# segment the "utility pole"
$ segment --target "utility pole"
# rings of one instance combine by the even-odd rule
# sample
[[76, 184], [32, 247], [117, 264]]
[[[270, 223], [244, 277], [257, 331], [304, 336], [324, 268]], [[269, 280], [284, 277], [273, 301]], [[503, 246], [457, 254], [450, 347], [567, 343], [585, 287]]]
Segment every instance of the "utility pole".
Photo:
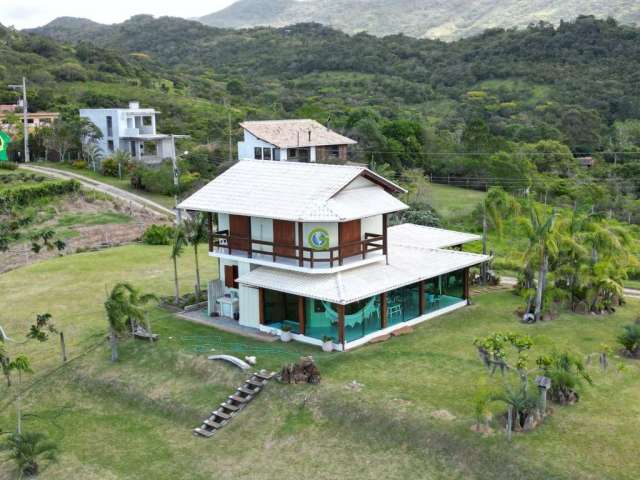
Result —
[[228, 125], [228, 150], [229, 162], [233, 161], [232, 139], [232, 128], [230, 108], [225, 99], [225, 106], [227, 107]]
[[28, 135], [29, 137], [28, 126], [28, 105], [27, 96], [26, 81], [26, 77], [22, 77], [22, 85], [9, 85], [9, 88], [16, 90], [22, 90], [22, 95], [23, 123], [24, 151], [24, 162], [29, 164], [30, 160], [29, 143]]
[[180, 225], [182, 221], [180, 208], [178, 210], [179, 197], [178, 199], [179, 191], [179, 171], [177, 161], [177, 155], [175, 145], [175, 137], [171, 134], [172, 146], [173, 144], [172, 161], [173, 173], [174, 189], [175, 193], [174, 195], [177, 224]]

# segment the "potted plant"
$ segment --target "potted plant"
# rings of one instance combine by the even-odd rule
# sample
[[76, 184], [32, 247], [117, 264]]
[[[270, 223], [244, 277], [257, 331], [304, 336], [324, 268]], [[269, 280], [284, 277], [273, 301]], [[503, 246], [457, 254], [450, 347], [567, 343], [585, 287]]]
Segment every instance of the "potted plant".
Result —
[[291, 326], [287, 325], [283, 325], [281, 329], [282, 332], [280, 336], [281, 341], [286, 342], [288, 342], [292, 340]]
[[325, 352], [332, 352], [334, 348], [333, 339], [332, 337], [328, 336], [324, 336], [323, 339], [322, 350]]

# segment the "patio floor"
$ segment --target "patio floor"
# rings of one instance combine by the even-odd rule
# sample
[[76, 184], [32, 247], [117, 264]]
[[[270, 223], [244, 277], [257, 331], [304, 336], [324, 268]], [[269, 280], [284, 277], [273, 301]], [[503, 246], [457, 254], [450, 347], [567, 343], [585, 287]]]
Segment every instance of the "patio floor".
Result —
[[231, 318], [222, 316], [214, 317], [208, 316], [206, 309], [177, 313], [176, 315], [181, 318], [189, 321], [213, 327], [226, 332], [232, 333], [262, 341], [269, 342], [276, 342], [280, 337], [265, 333], [253, 328], [240, 325], [238, 322]]

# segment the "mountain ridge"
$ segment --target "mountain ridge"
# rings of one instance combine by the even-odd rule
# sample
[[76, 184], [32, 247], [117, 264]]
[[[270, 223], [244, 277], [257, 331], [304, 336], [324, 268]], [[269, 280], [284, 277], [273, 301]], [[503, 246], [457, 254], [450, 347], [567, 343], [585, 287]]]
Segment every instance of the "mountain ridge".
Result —
[[378, 36], [394, 35], [399, 33], [418, 38], [435, 38], [447, 41], [475, 35], [492, 28], [507, 28], [522, 27], [542, 21], [554, 24], [573, 19], [581, 15], [593, 15], [599, 18], [613, 17], [626, 24], [640, 23], [640, 2], [625, 0], [613, 0], [606, 2], [599, 0], [579, 0], [559, 2], [550, 0], [341, 0], [239, 0], [226, 8], [198, 19], [201, 23], [222, 28], [248, 28], [258, 26], [284, 27], [291, 24], [316, 22], [350, 33], [366, 32]]

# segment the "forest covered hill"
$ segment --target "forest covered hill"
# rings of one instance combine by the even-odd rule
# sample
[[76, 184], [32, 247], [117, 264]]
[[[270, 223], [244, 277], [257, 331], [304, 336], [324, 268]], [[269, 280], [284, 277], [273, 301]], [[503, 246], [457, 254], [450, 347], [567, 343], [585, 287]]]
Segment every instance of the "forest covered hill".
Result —
[[451, 40], [478, 34], [489, 28], [503, 28], [522, 27], [542, 21], [557, 24], [562, 20], [568, 21], [580, 15], [594, 15], [599, 18], [613, 17], [624, 23], [640, 23], [640, 3], [633, 0], [578, 0], [570, 1], [536, 0], [323, 0], [239, 0], [223, 10], [202, 17], [198, 19], [207, 25], [229, 28], [243, 28], [259, 26], [272, 26], [281, 27], [297, 23], [316, 22], [350, 33], [365, 31], [380, 36], [402, 33], [413, 37]]
[[[162, 131], [191, 134], [191, 153], [203, 142], [213, 146], [208, 159], [218, 165], [230, 156], [226, 146], [242, 135], [237, 123], [246, 119], [311, 117], [360, 141], [351, 159], [378, 165], [387, 163], [396, 173], [412, 167], [443, 178], [487, 178], [502, 185], [516, 187], [540, 181], [544, 189], [570, 198], [587, 197], [572, 190], [577, 185], [596, 193], [603, 202], [620, 202], [621, 197], [594, 190], [593, 185], [604, 187], [603, 176], [611, 177], [611, 188], [640, 192], [640, 162], [630, 161], [640, 158], [640, 29], [585, 16], [555, 27], [544, 23], [521, 30], [493, 29], [476, 36], [449, 43], [398, 35], [381, 38], [366, 34], [349, 35], [318, 24], [302, 24], [279, 28], [262, 27], [246, 30], [220, 29], [178, 18], [137, 16], [123, 23], [96, 30], [95, 25], [64, 19], [65, 29], [55, 29], [56, 36], [69, 44], [45, 37], [46, 29], [37, 30], [38, 34], [5, 29], [0, 34], [0, 54], [14, 67], [0, 69], [0, 80], [14, 84], [24, 72], [30, 80], [32, 107], [74, 113], [81, 106], [108, 107], [136, 100], [163, 111], [158, 124]], [[570, 180], [578, 170], [572, 155], [596, 155], [598, 168], [592, 173], [594, 184]], [[16, 93], [4, 92], [0, 101], [7, 102]]]

